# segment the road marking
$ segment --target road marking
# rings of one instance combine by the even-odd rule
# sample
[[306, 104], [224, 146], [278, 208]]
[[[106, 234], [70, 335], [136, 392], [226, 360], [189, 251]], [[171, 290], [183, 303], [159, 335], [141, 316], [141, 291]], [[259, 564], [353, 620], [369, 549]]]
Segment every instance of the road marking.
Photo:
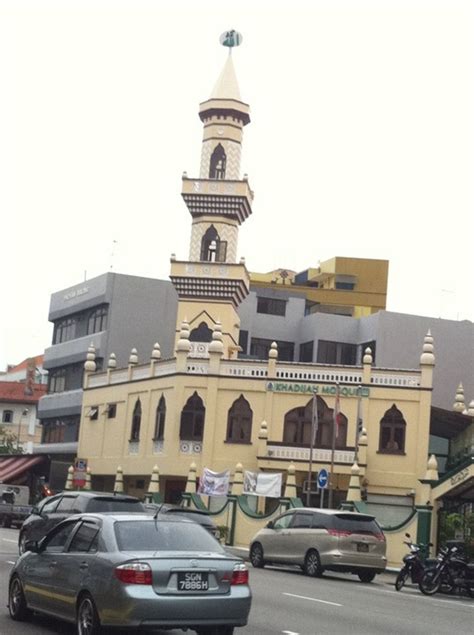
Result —
[[291, 631], [286, 630], [281, 632], [284, 634], [289, 635], [299, 635], [299, 633]]
[[5, 561], [9, 564], [15, 565], [14, 564], [16, 563], [13, 561]]
[[421, 600], [429, 602], [440, 603], [447, 603], [452, 604], [456, 606], [464, 606], [469, 608], [474, 609], [473, 605], [463, 601], [450, 600], [438, 598], [432, 596], [428, 597], [420, 594], [416, 594], [401, 593], [396, 591], [377, 589], [370, 589], [373, 591], [395, 595], [401, 598], [406, 598], [413, 599], [417, 601]]
[[12, 539], [2, 538], [3, 541], [8, 542], [15, 543], [15, 544], [19, 541]]
[[344, 605], [336, 603], [319, 599], [288, 593], [283, 593], [283, 595], [284, 595], [301, 599], [309, 600], [310, 601], [322, 603], [335, 606], [341, 607]]

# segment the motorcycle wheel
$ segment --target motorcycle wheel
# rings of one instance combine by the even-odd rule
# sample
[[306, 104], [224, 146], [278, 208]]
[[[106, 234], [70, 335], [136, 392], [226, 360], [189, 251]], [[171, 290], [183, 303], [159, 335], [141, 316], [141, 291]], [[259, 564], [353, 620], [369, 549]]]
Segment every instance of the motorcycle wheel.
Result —
[[440, 588], [441, 584], [441, 578], [440, 576], [435, 580], [436, 570], [428, 570], [423, 576], [419, 584], [419, 587], [422, 593], [426, 595], [432, 595], [438, 592]]
[[397, 591], [401, 590], [405, 584], [407, 580], [409, 575], [409, 571], [405, 568], [403, 568], [398, 574], [395, 583], [395, 587]]

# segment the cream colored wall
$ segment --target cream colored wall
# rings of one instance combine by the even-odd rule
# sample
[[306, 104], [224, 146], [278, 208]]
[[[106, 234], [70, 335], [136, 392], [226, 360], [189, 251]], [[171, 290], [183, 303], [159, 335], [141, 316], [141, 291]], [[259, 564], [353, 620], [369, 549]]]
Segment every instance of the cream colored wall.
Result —
[[405, 533], [410, 533], [412, 541], [416, 542], [417, 530], [417, 515], [415, 515], [409, 523], [396, 531], [386, 531], [385, 535], [387, 543], [387, 566], [390, 568], [401, 568], [403, 561], [403, 557], [407, 554], [409, 550], [407, 546], [402, 543], [406, 540]]

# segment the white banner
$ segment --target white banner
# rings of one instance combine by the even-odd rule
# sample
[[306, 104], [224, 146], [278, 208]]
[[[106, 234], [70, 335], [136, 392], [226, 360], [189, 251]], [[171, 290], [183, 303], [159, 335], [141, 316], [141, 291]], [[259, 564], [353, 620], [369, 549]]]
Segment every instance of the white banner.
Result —
[[277, 498], [281, 497], [282, 481], [282, 473], [269, 473], [259, 472], [259, 473], [244, 471], [244, 481], [243, 492], [244, 494], [268, 497]]
[[222, 472], [216, 472], [204, 467], [202, 476], [199, 483], [197, 493], [210, 496], [227, 496], [229, 488], [230, 478], [230, 469]]

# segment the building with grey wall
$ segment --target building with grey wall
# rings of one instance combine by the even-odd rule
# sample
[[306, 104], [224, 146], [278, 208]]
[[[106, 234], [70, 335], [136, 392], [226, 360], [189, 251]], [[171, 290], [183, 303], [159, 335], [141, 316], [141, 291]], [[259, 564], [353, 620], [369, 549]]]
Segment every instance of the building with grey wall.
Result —
[[51, 295], [48, 320], [54, 324], [52, 345], [44, 352], [44, 368], [48, 370], [48, 394], [39, 401], [39, 416], [42, 426], [42, 442], [34, 447], [35, 453], [47, 453], [53, 456], [52, 472], [58, 472], [57, 481], [61, 480], [76, 453], [82, 402], [83, 367], [88, 348], [92, 342], [95, 348], [98, 367], [104, 366], [112, 352], [116, 355], [118, 365], [126, 366], [132, 346], [137, 349], [140, 362], [149, 358], [155, 342], [159, 342], [163, 356], [173, 356], [174, 326], [176, 321], [177, 295], [171, 282], [109, 272]]

